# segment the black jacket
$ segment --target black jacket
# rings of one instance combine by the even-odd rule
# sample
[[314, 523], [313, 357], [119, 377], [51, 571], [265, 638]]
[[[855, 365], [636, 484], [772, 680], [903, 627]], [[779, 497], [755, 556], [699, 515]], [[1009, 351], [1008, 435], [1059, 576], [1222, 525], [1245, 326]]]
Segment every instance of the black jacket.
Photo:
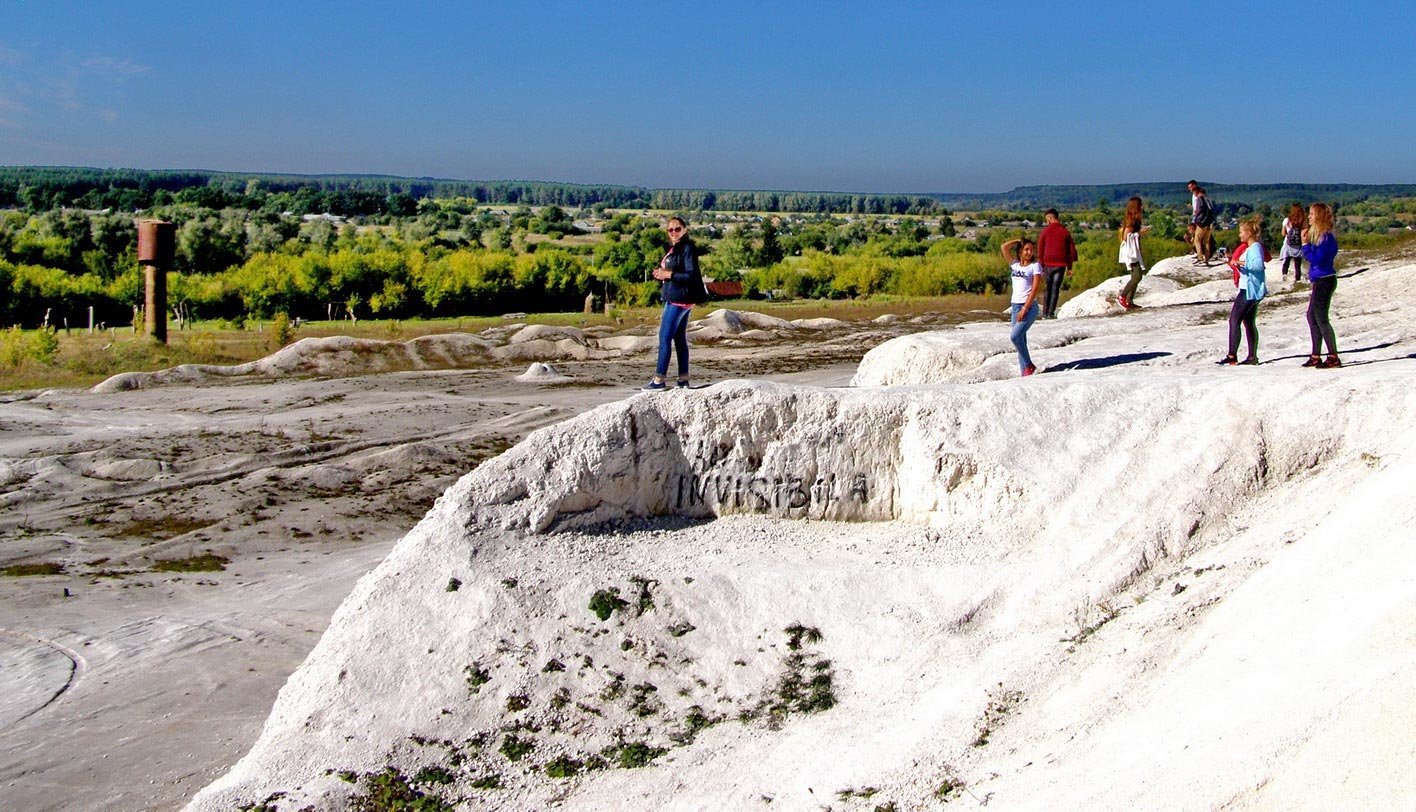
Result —
[[662, 283], [660, 298], [666, 303], [698, 304], [706, 301], [707, 295], [696, 254], [696, 250], [689, 237], [684, 237], [671, 248], [663, 263], [666, 268], [672, 273], [672, 277]]

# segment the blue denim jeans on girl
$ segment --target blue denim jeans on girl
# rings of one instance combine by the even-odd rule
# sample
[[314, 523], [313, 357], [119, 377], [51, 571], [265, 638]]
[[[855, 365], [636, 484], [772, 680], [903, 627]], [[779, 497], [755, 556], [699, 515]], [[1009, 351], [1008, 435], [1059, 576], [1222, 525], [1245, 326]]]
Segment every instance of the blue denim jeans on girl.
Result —
[[672, 303], [666, 303], [661, 317], [656, 374], [659, 378], [663, 378], [667, 372], [671, 350], [677, 354], [678, 374], [680, 379], [687, 378], [689, 369], [689, 357], [686, 333], [692, 306], [682, 306]]
[[1013, 303], [1010, 308], [1012, 326], [1010, 336], [1012, 342], [1018, 351], [1020, 371], [1025, 372], [1029, 368], [1034, 366], [1028, 351], [1026, 335], [1028, 330], [1038, 317], [1039, 308], [1036, 302], [1020, 317], [1019, 312], [1022, 307], [1022, 303]]

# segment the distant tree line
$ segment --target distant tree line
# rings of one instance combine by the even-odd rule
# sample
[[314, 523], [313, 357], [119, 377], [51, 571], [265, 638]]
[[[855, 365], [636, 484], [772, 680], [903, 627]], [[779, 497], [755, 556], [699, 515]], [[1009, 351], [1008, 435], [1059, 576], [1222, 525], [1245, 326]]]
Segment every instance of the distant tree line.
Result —
[[18, 207], [34, 213], [60, 207], [133, 211], [174, 204], [191, 204], [213, 209], [235, 208], [308, 214], [326, 213], [344, 216], [412, 216], [423, 199], [464, 199], [475, 204], [656, 209], [679, 211], [738, 211], [890, 214], [931, 214], [943, 207], [929, 196], [814, 192], [670, 189], [525, 181], [466, 181], [367, 175], [291, 175], [66, 167], [0, 167], [0, 208]]
[[[932, 198], [948, 208], [968, 210], [995, 209], [1010, 211], [1047, 208], [1074, 209], [1093, 207], [1102, 202], [1112, 206], [1125, 203], [1130, 196], [1141, 196], [1148, 206], [1180, 207], [1190, 205], [1190, 196], [1185, 184], [1189, 178], [1172, 182], [1153, 182], [1101, 185], [1043, 185], [1018, 187], [1007, 192], [982, 194], [931, 194]], [[1210, 198], [1219, 205], [1242, 205], [1251, 209], [1265, 204], [1277, 206], [1296, 201], [1308, 203], [1318, 201], [1341, 205], [1364, 200], [1416, 197], [1416, 185], [1408, 184], [1379, 185], [1282, 183], [1276, 184], [1226, 184], [1199, 179]]]

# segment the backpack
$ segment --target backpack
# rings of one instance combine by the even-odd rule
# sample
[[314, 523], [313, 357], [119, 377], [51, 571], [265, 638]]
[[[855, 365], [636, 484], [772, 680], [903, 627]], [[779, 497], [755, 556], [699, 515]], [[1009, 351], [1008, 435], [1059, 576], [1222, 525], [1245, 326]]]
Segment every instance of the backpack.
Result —
[[1216, 213], [1214, 205], [1210, 201], [1207, 196], [1201, 199], [1201, 206], [1196, 218], [1195, 224], [1200, 227], [1205, 228], [1213, 226], [1216, 220]]
[[1288, 231], [1285, 237], [1285, 241], [1288, 246], [1294, 248], [1299, 248], [1301, 245], [1301, 229], [1295, 226], [1291, 226]]

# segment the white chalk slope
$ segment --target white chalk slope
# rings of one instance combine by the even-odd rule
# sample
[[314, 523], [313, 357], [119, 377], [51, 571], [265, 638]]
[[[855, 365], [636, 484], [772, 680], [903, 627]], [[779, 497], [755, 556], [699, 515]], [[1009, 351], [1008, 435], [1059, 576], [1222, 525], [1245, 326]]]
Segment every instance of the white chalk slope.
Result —
[[[344, 807], [388, 764], [408, 778], [437, 765], [454, 780], [413, 784], [467, 809], [608, 809], [871, 808], [934, 809], [944, 802], [997, 809], [1412, 809], [1416, 782], [1416, 496], [1416, 344], [1409, 267], [1373, 269], [1341, 281], [1335, 310], [1347, 367], [1329, 372], [1299, 368], [1307, 343], [1300, 298], [1265, 303], [1263, 367], [1215, 368], [1223, 349], [1222, 303], [1038, 325], [1072, 332], [1035, 352], [1049, 374], [994, 381], [1016, 372], [1004, 324], [950, 331], [933, 346], [914, 345], [882, 379], [909, 380], [942, 365], [954, 384], [828, 390], [742, 382], [633, 398], [544, 430], [460, 480], [338, 610], [324, 638], [283, 690], [258, 744], [230, 773], [197, 796], [192, 809], [222, 809], [268, 800], [281, 809]], [[592, 594], [614, 587], [626, 603], [603, 622], [588, 610]], [[617, 766], [633, 745], [664, 750], [646, 767]], [[608, 768], [555, 779], [551, 770], [600, 756]]]

